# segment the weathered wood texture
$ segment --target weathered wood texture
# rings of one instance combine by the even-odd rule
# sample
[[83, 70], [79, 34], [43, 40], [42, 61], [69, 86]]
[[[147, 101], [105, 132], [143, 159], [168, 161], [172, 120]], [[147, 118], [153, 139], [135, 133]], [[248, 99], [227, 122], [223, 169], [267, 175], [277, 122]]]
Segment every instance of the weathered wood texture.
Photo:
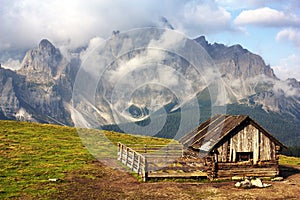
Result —
[[248, 125], [239, 130], [237, 133], [230, 134], [222, 140], [219, 144], [217, 148], [218, 156], [218, 162], [237, 162], [237, 156], [236, 156], [238, 152], [252, 152], [253, 156], [253, 164], [257, 164], [259, 161], [263, 161], [276, 160], [276, 150], [275, 143], [261, 131], [251, 124]]
[[[208, 156], [204, 159], [200, 158], [190, 158], [186, 155], [182, 156], [178, 154], [172, 154], [168, 151], [167, 155], [165, 151], [159, 152], [155, 152], [154, 147], [148, 148], [152, 151], [147, 150], [150, 154], [142, 154], [137, 152], [131, 148], [119, 143], [118, 146], [118, 159], [132, 171], [138, 173], [143, 179], [145, 181], [149, 178], [186, 178], [206, 176], [211, 179], [220, 178], [230, 178], [233, 176], [247, 177], [245, 176], [266, 177], [271, 177], [275, 176], [279, 173], [277, 160], [265, 161], [260, 161], [254, 165], [251, 161], [245, 162], [218, 162], [219, 158], [214, 155]], [[178, 149], [174, 148], [170, 152], [175, 151], [179, 153]]]
[[120, 143], [118, 143], [118, 160], [131, 169], [132, 171], [137, 173], [142, 176], [143, 180], [146, 181], [147, 177], [147, 171], [148, 173], [147, 166], [147, 161], [145, 157], [141, 154], [126, 146]]
[[206, 162], [208, 167], [207, 170], [207, 177], [212, 180], [216, 178], [225, 178], [229, 179], [234, 176], [245, 177], [274, 177], [278, 175], [279, 173], [278, 161], [267, 161], [261, 162], [255, 165], [253, 165], [251, 161], [247, 162], [221, 163], [216, 162], [216, 161], [213, 156], [211, 156], [206, 158]]
[[[207, 176], [206, 172], [207, 168], [204, 164], [203, 159], [194, 159], [183, 157], [183, 145], [170, 145], [166, 146], [156, 145], [149, 146], [142, 148], [133, 149], [123, 144], [118, 143], [118, 160], [130, 168], [130, 170], [139, 174], [145, 182], [149, 178], [165, 178], [174, 177], [187, 178], [192, 177]], [[138, 153], [143, 152], [145, 153]]]
[[235, 163], [218, 163], [217, 166], [217, 177], [219, 178], [236, 176], [245, 177], [273, 177], [278, 175], [279, 173], [278, 166], [276, 163], [272, 162], [268, 162], [261, 165], [253, 165], [250, 163], [245, 163], [241, 164]]
[[151, 178], [188, 178], [203, 177], [207, 177], [207, 173], [204, 171], [199, 170], [199, 171], [186, 172], [174, 171], [165, 172], [161, 171], [154, 172], [149, 174], [148, 177]]

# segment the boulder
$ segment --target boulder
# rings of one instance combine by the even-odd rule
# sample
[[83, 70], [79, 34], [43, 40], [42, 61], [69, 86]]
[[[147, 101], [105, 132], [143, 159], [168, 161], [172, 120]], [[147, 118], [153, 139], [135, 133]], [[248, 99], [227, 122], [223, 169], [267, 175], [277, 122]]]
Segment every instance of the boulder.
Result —
[[271, 185], [272, 184], [262, 183], [261, 179], [257, 178], [253, 179], [250, 179], [252, 180], [246, 179], [244, 180], [236, 183], [235, 186], [237, 188], [245, 188], [243, 189], [251, 188], [255, 187], [260, 188], [270, 187]]
[[251, 183], [248, 179], [244, 179], [246, 180], [240, 182], [240, 188], [251, 188], [252, 187]]
[[262, 181], [258, 178], [254, 179], [253, 180], [252, 178], [251, 183], [252, 186], [262, 188], [263, 186], [263, 185]]
[[240, 188], [241, 187], [241, 183], [239, 182], [238, 181], [235, 185], [235, 187]]

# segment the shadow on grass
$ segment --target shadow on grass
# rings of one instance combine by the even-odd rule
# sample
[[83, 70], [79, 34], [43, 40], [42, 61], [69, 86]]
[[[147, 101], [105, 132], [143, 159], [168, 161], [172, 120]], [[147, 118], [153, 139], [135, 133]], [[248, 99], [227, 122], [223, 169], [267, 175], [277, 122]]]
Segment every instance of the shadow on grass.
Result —
[[296, 174], [300, 174], [300, 167], [298, 168], [292, 166], [286, 165], [280, 165], [279, 167], [280, 173], [278, 174], [284, 178], [288, 178], [288, 177]]

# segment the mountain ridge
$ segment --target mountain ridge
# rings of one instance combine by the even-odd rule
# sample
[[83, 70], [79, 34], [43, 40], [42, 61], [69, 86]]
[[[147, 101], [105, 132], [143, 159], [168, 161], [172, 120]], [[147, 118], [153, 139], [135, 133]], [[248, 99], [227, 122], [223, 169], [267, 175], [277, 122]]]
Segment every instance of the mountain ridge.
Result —
[[[21, 69], [16, 71], [12, 71], [8, 69], [0, 68], [0, 118], [27, 121], [35, 121], [45, 123], [57, 123], [74, 126], [74, 122], [71, 109], [73, 88], [77, 73], [80, 67], [81, 61], [79, 56], [74, 56], [71, 60], [67, 60], [55, 46], [48, 39], [43, 39], [35, 49], [28, 50], [21, 64]], [[193, 40], [198, 43], [206, 50], [213, 60], [222, 77], [222, 79], [227, 95], [226, 105], [244, 105], [250, 109], [256, 107], [260, 107], [266, 112], [274, 112], [283, 116], [287, 115], [294, 119], [295, 124], [300, 123], [300, 99], [298, 94], [300, 94], [300, 82], [292, 78], [285, 81], [278, 79], [270, 66], [265, 64], [264, 60], [258, 55], [252, 53], [240, 45], [227, 46], [216, 43], [212, 44], [207, 41], [203, 35]], [[105, 100], [101, 100], [95, 109], [95, 114], [99, 120], [103, 119], [103, 123], [107, 125], [114, 124], [112, 111], [109, 109], [109, 105]], [[142, 98], [141, 94], [147, 92], [147, 89], [143, 92], [137, 93], [136, 99], [126, 111], [136, 119], [142, 114], [145, 120], [150, 114], [148, 104], [143, 107], [134, 102], [139, 102]], [[166, 101], [166, 105], [158, 105], [155, 107], [160, 108], [168, 107], [169, 112], [177, 106], [177, 101]], [[156, 93], [157, 95], [157, 90], [150, 88], [150, 95]], [[107, 117], [96, 113], [101, 110]], [[124, 41], [120, 40], [120, 45], [124, 45]], [[102, 89], [106, 85], [101, 85]], [[87, 112], [90, 107], [87, 107]]]

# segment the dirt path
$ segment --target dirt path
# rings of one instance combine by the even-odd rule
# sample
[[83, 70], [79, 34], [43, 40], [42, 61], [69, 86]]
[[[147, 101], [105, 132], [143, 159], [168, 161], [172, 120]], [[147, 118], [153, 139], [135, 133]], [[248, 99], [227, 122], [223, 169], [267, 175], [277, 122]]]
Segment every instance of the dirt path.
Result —
[[144, 183], [139, 181], [129, 173], [125, 171], [121, 171], [117, 169], [112, 169], [99, 162], [91, 163], [93, 169], [87, 170], [82, 170], [69, 175], [58, 187], [58, 193], [50, 198], [61, 199], [135, 199], [206, 199], [300, 199], [300, 167], [297, 169], [287, 166], [283, 167], [282, 174], [286, 179], [280, 182], [262, 181], [273, 185], [269, 188], [257, 189], [259, 188], [249, 189], [240, 189], [234, 188], [234, 181], [226, 182], [176, 182], [168, 181], [150, 182]]

